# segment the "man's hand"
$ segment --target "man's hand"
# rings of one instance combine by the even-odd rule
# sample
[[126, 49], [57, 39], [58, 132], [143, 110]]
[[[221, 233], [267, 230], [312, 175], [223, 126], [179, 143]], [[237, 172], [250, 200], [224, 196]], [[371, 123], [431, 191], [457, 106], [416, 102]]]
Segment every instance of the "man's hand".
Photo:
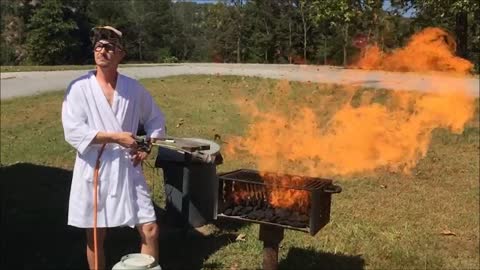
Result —
[[116, 143], [126, 148], [135, 149], [138, 147], [137, 143], [133, 134], [129, 132], [105, 132], [99, 131], [96, 135], [92, 142], [96, 144]]
[[122, 146], [128, 148], [135, 149], [137, 148], [137, 144], [135, 138], [132, 133], [128, 132], [117, 132], [119, 133], [115, 133], [115, 139], [116, 143]]
[[135, 149], [130, 152], [131, 156], [131, 159], [135, 168], [138, 164], [139, 164], [145, 160], [148, 155], [148, 153], [144, 151], [139, 151]]

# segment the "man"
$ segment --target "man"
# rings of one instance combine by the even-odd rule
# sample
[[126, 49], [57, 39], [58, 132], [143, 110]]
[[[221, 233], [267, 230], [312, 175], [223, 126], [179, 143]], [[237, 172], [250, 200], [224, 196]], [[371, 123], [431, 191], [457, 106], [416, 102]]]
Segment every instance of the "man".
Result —
[[98, 201], [97, 205], [98, 249], [98, 268], [104, 269], [105, 265], [103, 245], [107, 227], [127, 226], [136, 227], [141, 237], [141, 252], [153, 256], [158, 262], [158, 227], [149, 189], [145, 181], [141, 166], [137, 166], [146, 158], [147, 153], [137, 150], [137, 144], [134, 135], [137, 131], [139, 125], [143, 125], [148, 138], [156, 138], [164, 136], [165, 125], [164, 116], [153, 100], [150, 94], [135, 80], [118, 73], [117, 67], [125, 55], [121, 32], [111, 26], [97, 27], [92, 30], [92, 39], [96, 69], [73, 81], [67, 89], [62, 108], [62, 121], [66, 141], [77, 150], [69, 202], [68, 225], [87, 229], [87, 258], [90, 269], [94, 268], [93, 230], [94, 218], [94, 176], [97, 158], [99, 162], [98, 173]]

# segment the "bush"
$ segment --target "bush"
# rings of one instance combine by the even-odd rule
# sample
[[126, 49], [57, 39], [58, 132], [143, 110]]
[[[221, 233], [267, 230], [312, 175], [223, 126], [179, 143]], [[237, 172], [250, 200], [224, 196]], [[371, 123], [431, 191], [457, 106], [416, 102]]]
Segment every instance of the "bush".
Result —
[[161, 48], [156, 51], [156, 62], [163, 63], [176, 63], [178, 62], [178, 58], [174, 56], [171, 55], [170, 50], [169, 48]]

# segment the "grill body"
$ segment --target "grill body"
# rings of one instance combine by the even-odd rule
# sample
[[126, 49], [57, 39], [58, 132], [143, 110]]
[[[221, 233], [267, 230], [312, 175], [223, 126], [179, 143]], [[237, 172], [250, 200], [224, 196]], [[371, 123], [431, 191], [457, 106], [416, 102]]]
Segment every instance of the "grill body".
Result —
[[[341, 187], [332, 184], [332, 180], [283, 174], [267, 173], [261, 175], [258, 171], [246, 169], [241, 169], [219, 175], [218, 212], [217, 217], [240, 221], [257, 223], [270, 226], [276, 226], [305, 232], [314, 235], [330, 221], [331, 194], [341, 192]], [[271, 196], [273, 192], [287, 196], [293, 196], [294, 205], [289, 206], [279, 206], [272, 203]], [[295, 204], [297, 200], [304, 201], [301, 205]], [[285, 197], [285, 201], [293, 199]]]

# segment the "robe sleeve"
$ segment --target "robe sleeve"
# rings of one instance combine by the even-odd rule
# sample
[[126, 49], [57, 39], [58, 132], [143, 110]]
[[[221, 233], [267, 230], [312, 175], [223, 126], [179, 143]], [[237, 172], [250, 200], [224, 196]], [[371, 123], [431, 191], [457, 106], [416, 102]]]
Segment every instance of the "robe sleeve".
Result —
[[65, 140], [77, 150], [81, 155], [87, 152], [92, 141], [99, 131], [89, 127], [87, 123], [87, 115], [86, 111], [87, 107], [85, 103], [85, 98], [81, 90], [82, 90], [78, 84], [71, 84], [68, 88], [66, 92], [62, 106], [62, 123], [64, 131]]
[[142, 93], [143, 97], [142, 98], [143, 102], [141, 120], [142, 123], [146, 132], [146, 138], [161, 138], [165, 136], [165, 118], [163, 113], [160, 109], [156, 104], [149, 92], [142, 87]]

